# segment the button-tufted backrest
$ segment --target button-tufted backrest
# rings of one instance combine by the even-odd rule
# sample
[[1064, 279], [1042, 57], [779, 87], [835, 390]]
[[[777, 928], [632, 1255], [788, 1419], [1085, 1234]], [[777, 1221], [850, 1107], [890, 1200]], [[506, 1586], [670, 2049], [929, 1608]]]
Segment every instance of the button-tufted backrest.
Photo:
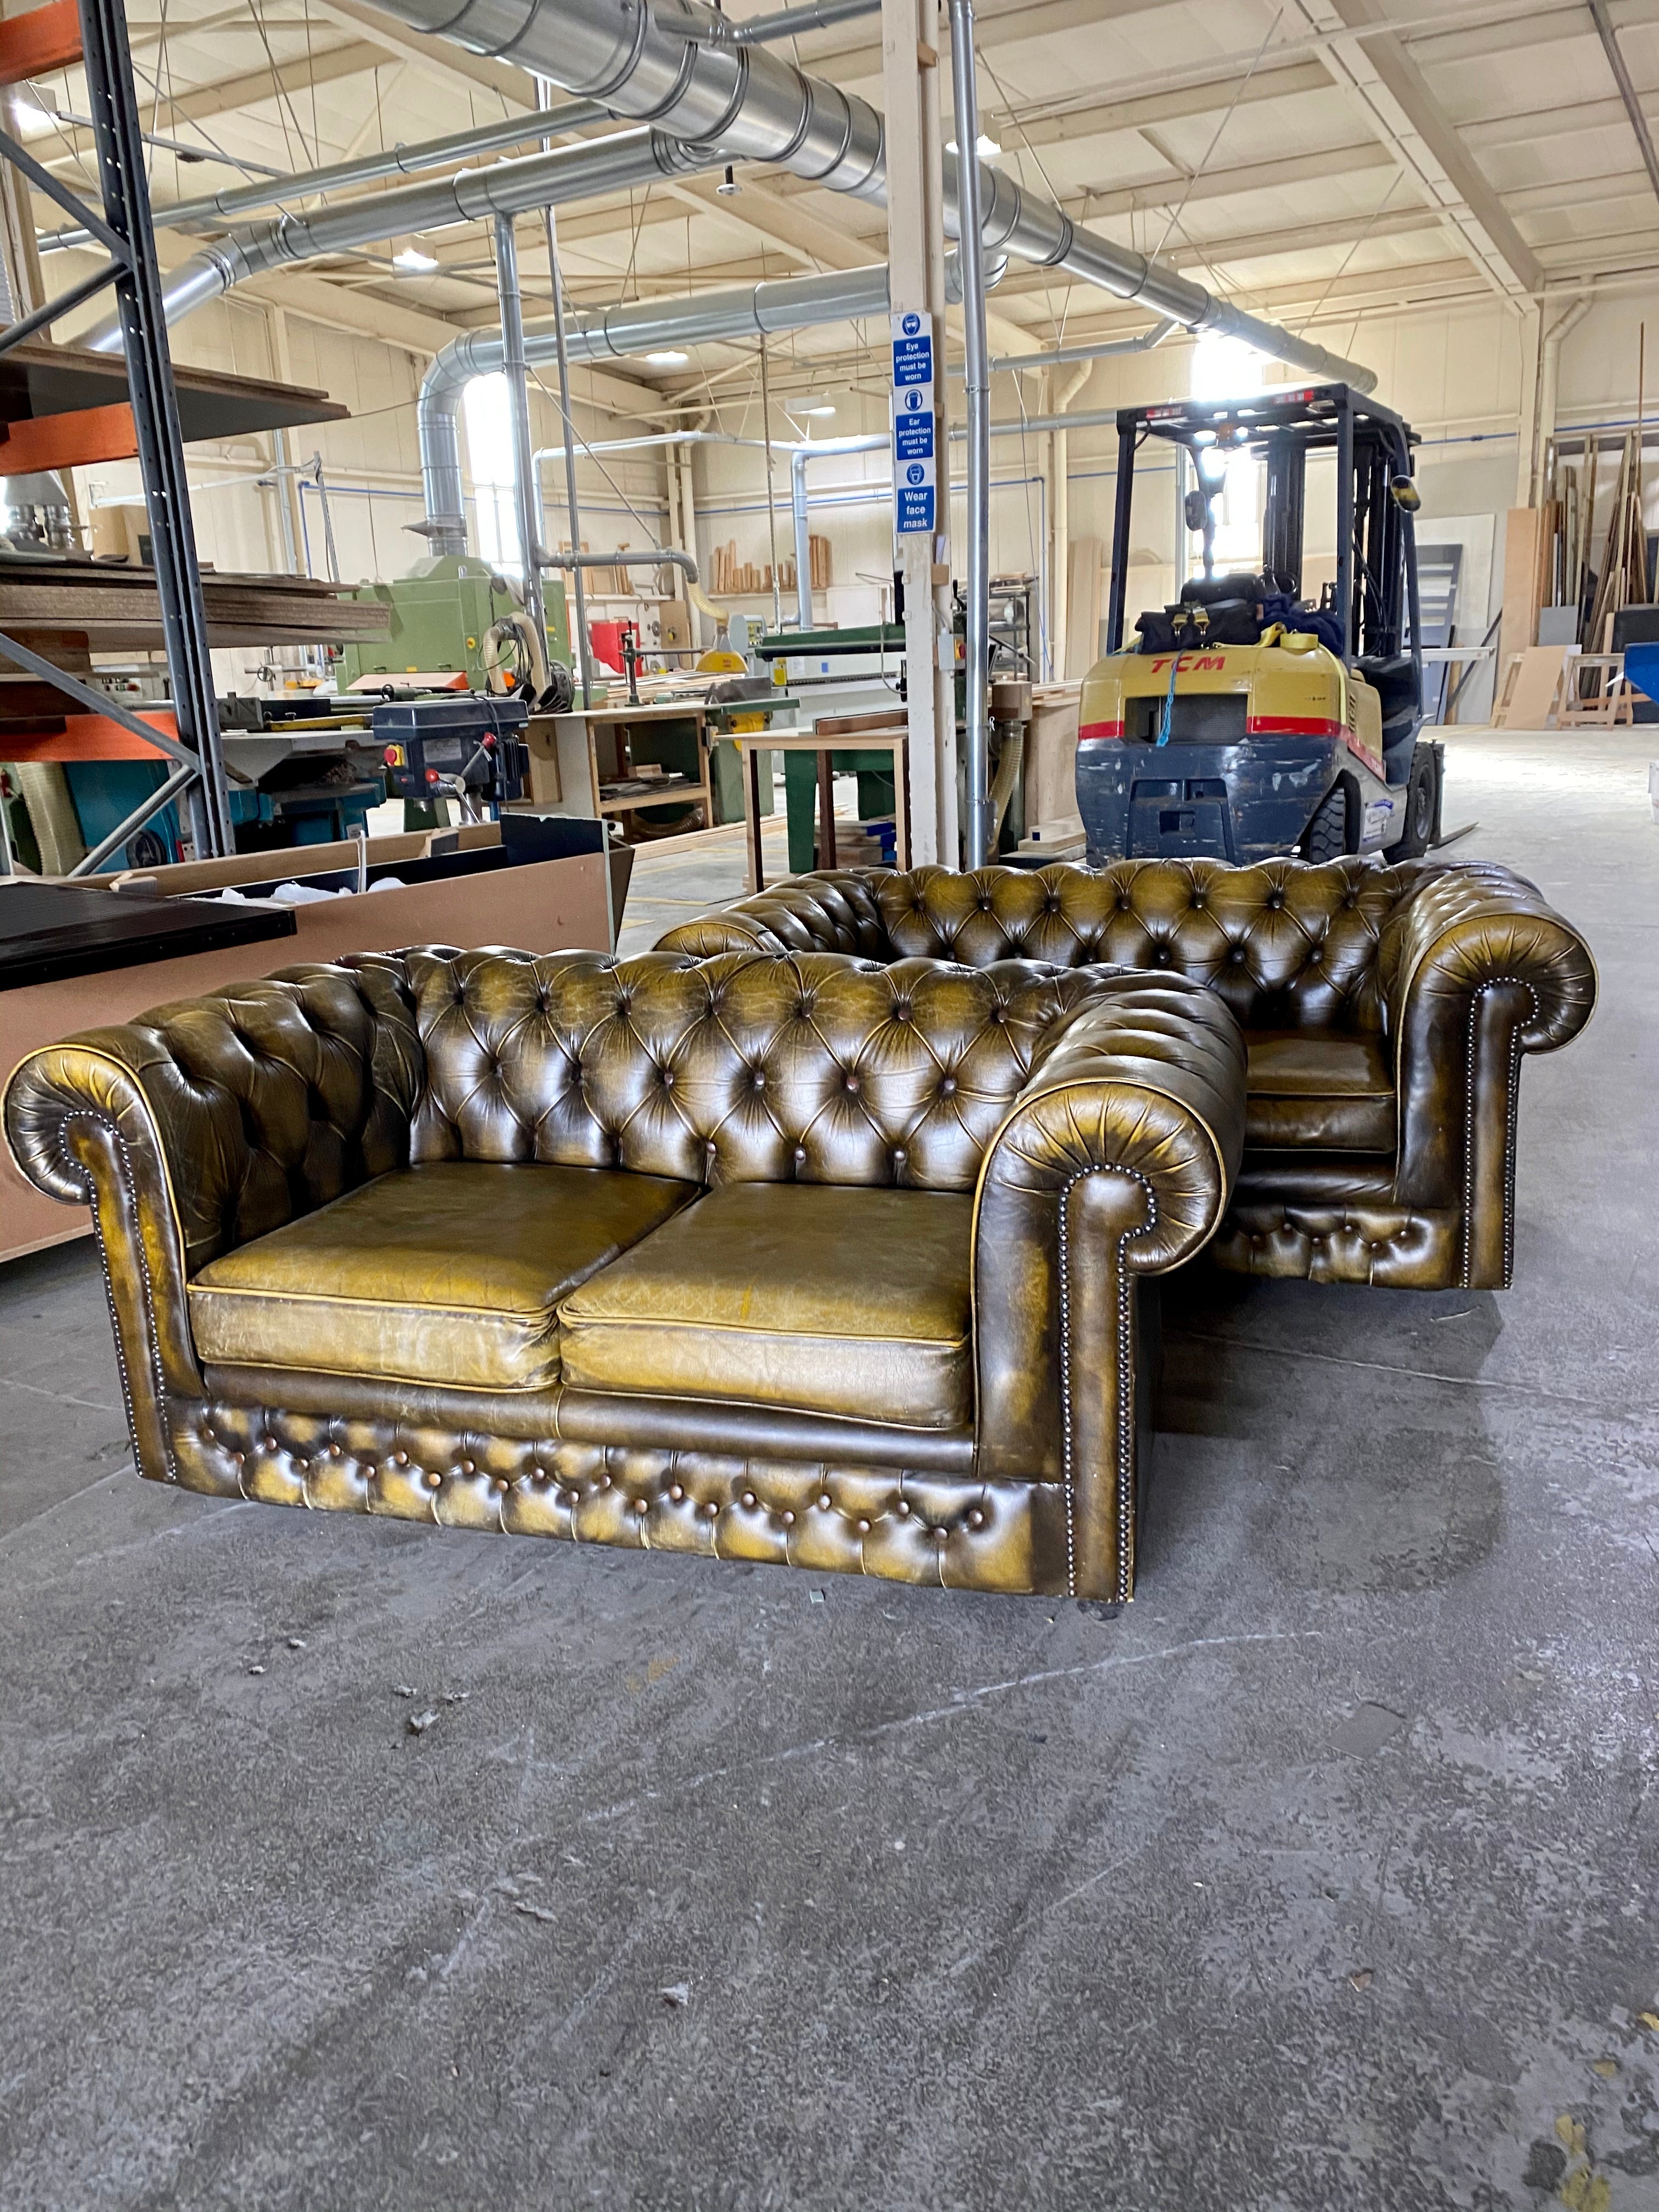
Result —
[[[858, 950], [878, 959], [933, 956], [977, 968], [1004, 959], [1030, 959], [1069, 967], [1095, 962], [1182, 974], [1218, 992], [1246, 1027], [1381, 1029], [1383, 1019], [1377, 948], [1392, 915], [1437, 866], [1421, 861], [1392, 867], [1352, 858], [1316, 866], [1285, 858], [1242, 868], [1212, 860], [1127, 860], [1097, 872], [1068, 863], [1031, 871], [995, 866], [969, 872], [926, 866], [906, 872], [827, 872], [803, 876], [669, 933], [662, 949], [711, 951], [739, 940], [773, 949], [858, 927]], [[881, 942], [874, 941], [863, 914], [866, 897], [879, 915]]]
[[1218, 992], [1245, 1027], [1379, 1029], [1383, 1022], [1377, 947], [1390, 915], [1421, 874], [1418, 865], [1389, 868], [1352, 858], [1316, 866], [1284, 858], [1243, 867], [1198, 860], [1119, 861], [1097, 872], [1064, 865], [1035, 872], [996, 868], [966, 873], [929, 868], [891, 877], [875, 890], [894, 956], [928, 953], [969, 963], [1021, 957], [1070, 964], [1097, 962], [1180, 973]]
[[163, 1136], [168, 1176], [189, 1271], [404, 1163], [424, 1069], [417, 1035], [398, 979], [382, 971], [313, 965], [153, 1009], [125, 1025], [83, 1034], [74, 1043], [131, 1072]]
[[419, 951], [401, 957], [428, 1073], [410, 1144], [415, 1163], [456, 1158], [612, 1166], [708, 1182], [788, 1181], [971, 1189], [983, 1152], [1018, 1092], [1073, 1012], [1114, 988], [1118, 980], [1098, 970], [1073, 974], [1007, 961], [973, 972], [927, 959], [881, 964], [838, 955], [728, 953], [705, 961], [659, 952], [620, 962], [586, 951], [551, 955]]

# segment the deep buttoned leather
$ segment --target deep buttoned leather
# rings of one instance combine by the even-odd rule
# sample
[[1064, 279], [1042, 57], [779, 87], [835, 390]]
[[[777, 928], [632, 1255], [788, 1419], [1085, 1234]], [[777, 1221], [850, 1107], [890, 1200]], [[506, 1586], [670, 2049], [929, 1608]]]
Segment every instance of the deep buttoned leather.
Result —
[[[1097, 872], [1065, 863], [1041, 869], [832, 871], [797, 878], [667, 933], [660, 947], [710, 956], [741, 945], [764, 951], [811, 945], [883, 961], [929, 953], [970, 965], [1024, 957], [1074, 966], [1101, 962], [1188, 976], [1224, 999], [1254, 1041], [1250, 1142], [1260, 1173], [1255, 1194], [1237, 1203], [1213, 1249], [1220, 1265], [1250, 1272], [1431, 1288], [1506, 1285], [1513, 1267], [1515, 1127], [1521, 1054], [1558, 1048], [1581, 1030], [1595, 1002], [1595, 967], [1583, 939], [1525, 879], [1498, 866], [1418, 860], [1394, 867], [1352, 858], [1316, 866], [1285, 858], [1239, 868], [1206, 859], [1120, 860]], [[1304, 1152], [1391, 1154], [1389, 1183], [1333, 1206], [1304, 1201], [1299, 1170]], [[1290, 1037], [1308, 1041], [1302, 1068], [1319, 1079], [1291, 1088]], [[1388, 1074], [1388, 1099], [1372, 1086], [1379, 1065]]]
[[331, 1371], [490, 1390], [534, 1389], [560, 1376], [559, 1299], [700, 1194], [698, 1185], [622, 1171], [528, 1164], [442, 1163], [390, 1173], [208, 1264], [188, 1286], [189, 1315], [198, 1351], [204, 1362]]
[[[139, 1466], [146, 1475], [211, 1492], [984, 1587], [1127, 1595], [1133, 1577], [1137, 1282], [1195, 1251], [1219, 1223], [1243, 1146], [1243, 1043], [1221, 999], [1180, 976], [817, 955], [532, 956], [428, 950], [289, 973], [33, 1054], [8, 1085], [4, 1115], [13, 1153], [42, 1188], [94, 1205]], [[751, 1229], [666, 1259], [615, 1320], [589, 1277], [580, 1388], [556, 1375], [544, 1312], [568, 1267], [615, 1245], [689, 1189], [712, 1226], [742, 1215]], [[545, 1238], [486, 1231], [501, 1173], [545, 1177]], [[426, 1177], [481, 1194], [477, 1221], [441, 1242], [403, 1210]], [[611, 1176], [668, 1190], [621, 1219], [551, 1200], [555, 1182], [592, 1191]], [[703, 1327], [727, 1395], [691, 1397], [686, 1337]], [[729, 1305], [748, 1291], [769, 1310], [740, 1358]], [[476, 1297], [481, 1317], [422, 1334], [437, 1303]], [[628, 1249], [673, 1237], [677, 1212]]]

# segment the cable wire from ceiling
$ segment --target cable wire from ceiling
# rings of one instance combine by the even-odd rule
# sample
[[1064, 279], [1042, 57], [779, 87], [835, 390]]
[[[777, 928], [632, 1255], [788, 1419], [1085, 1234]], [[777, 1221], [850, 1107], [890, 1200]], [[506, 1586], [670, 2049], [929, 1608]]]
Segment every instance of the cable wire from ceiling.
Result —
[[652, 187], [647, 184], [636, 210], [631, 186], [629, 194], [629, 216], [632, 225], [627, 264], [623, 271], [617, 304], [624, 304], [629, 297], [629, 285], [635, 282], [638, 252], [644, 223], [645, 213], [650, 201]]
[[[284, 87], [259, 6], [259, 0], [249, 0], [249, 13], [258, 33], [270, 67], [274, 94], [291, 167], [301, 166], [294, 161], [292, 149], [288, 143], [287, 121], [283, 121], [284, 109], [291, 120], [307, 166], [319, 166], [318, 154], [314, 149], [307, 149], [304, 131], [290, 95]], [[313, 85], [314, 99], [314, 73]]]
[[[193, 117], [179, 116], [177, 128], [192, 128], [205, 143], [205, 152], [234, 168], [246, 168], [246, 165], [228, 153], [228, 149], [210, 132], [202, 122]], [[161, 88], [159, 74], [148, 70], [135, 61], [132, 64], [134, 76], [145, 88], [155, 91], [160, 100]], [[167, 62], [169, 88], [167, 96], [170, 106], [177, 107], [177, 97], [173, 88], [171, 58]], [[277, 172], [258, 169], [253, 173], [276, 175]]]
[[1298, 327], [1298, 334], [1306, 332], [1319, 315], [1335, 285], [1340, 282], [1389, 204], [1404, 176], [1404, 170], [1396, 167], [1385, 192], [1358, 234], [1351, 245], [1346, 256]]
[[[58, 110], [58, 96], [55, 92], [49, 94], [42, 90], [40, 81], [27, 77], [22, 83], [36, 107], [51, 120], [53, 133], [62, 143], [62, 158], [73, 161], [88, 183], [97, 183], [95, 173], [63, 123]], [[68, 105], [68, 76], [65, 70], [63, 105]]]
[[309, 84], [313, 147], [320, 150], [321, 138], [318, 109], [318, 90], [315, 75], [315, 59], [313, 38], [313, 23], [310, 0], [303, 0], [302, 12], [305, 27], [305, 48]]
[[1170, 216], [1152, 259], [1159, 259], [1169, 237], [1182, 218], [1194, 186], [1207, 167], [1259, 64], [1265, 56], [1285, 12], [1282, 5], [1277, 9], [1261, 44], [1241, 79], [1200, 163], [1188, 178], [1182, 198]]
[[574, 445], [594, 466], [630, 516], [647, 532], [651, 544], [656, 544], [658, 526], [647, 522], [611, 474], [605, 463], [574, 424], [574, 401], [571, 414], [567, 417], [556, 392], [546, 385], [535, 364], [528, 364], [530, 376], [542, 393], [551, 401], [562, 424], [568, 422]]
[[[1003, 101], [1004, 112], [1024, 142], [1024, 154], [1015, 157], [1021, 163], [1029, 155], [1046, 191], [1056, 204], [1061, 204], [1061, 196], [1051, 182], [1015, 105], [987, 54], [981, 51], [977, 54], [978, 66], [983, 69]], [[1057, 343], [1063, 343], [1065, 322], [1069, 311], [1070, 287], [1061, 295], [1062, 303], [1058, 317], [1054, 310], [1052, 287], [1045, 287], [1044, 293], [1051, 329], [1054, 331]], [[1023, 186], [1027, 183], [1022, 173], [1018, 179]]]

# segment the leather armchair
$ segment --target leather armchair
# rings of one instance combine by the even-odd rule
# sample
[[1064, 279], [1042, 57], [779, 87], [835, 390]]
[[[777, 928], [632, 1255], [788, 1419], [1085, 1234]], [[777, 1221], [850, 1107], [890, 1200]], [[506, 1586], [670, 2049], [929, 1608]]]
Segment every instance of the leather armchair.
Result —
[[43, 1191], [93, 1208], [139, 1471], [204, 1492], [971, 1587], [1116, 1598], [1132, 1595], [1144, 1382], [1141, 1287], [1200, 1249], [1222, 1220], [1243, 1148], [1245, 1055], [1237, 1025], [1220, 998], [1185, 980], [1006, 961], [972, 972], [934, 960], [654, 953], [635, 960], [429, 949], [285, 972], [33, 1054], [10, 1077], [3, 1111], [13, 1156]]
[[1526, 880], [1500, 866], [1416, 861], [1393, 867], [1352, 859], [1316, 866], [1285, 859], [1243, 868], [1202, 859], [1123, 860], [1097, 872], [1065, 863], [1040, 870], [829, 871], [794, 878], [668, 933], [659, 948], [707, 955], [732, 949], [834, 951], [878, 963], [927, 954], [976, 967], [1015, 957], [1077, 967], [1100, 963], [1186, 976], [1224, 1000], [1244, 1029], [1249, 1057], [1246, 1154], [1229, 1214], [1210, 1250], [1221, 1267], [1251, 1273], [1417, 1288], [1507, 1287], [1513, 1266], [1515, 1145], [1521, 1054], [1559, 1048], [1581, 1030], [1595, 1001], [1595, 965], [1582, 938]]

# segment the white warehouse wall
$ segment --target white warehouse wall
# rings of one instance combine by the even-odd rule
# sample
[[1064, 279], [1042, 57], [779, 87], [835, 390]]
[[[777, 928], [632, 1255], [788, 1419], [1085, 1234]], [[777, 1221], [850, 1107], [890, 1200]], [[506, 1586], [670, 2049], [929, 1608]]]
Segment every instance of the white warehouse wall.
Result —
[[[1503, 514], [1517, 500], [1523, 410], [1530, 406], [1538, 325], [1494, 298], [1370, 317], [1320, 335], [1378, 370], [1378, 392], [1418, 432], [1422, 542], [1453, 537], [1466, 545], [1462, 636], [1479, 635], [1502, 598]], [[404, 527], [422, 516], [414, 404], [426, 357], [371, 336], [345, 333], [258, 301], [216, 301], [174, 333], [179, 362], [320, 387], [351, 409], [351, 420], [291, 432], [290, 459], [322, 455], [340, 573], [348, 582], [397, 577], [422, 558], [422, 541]], [[811, 530], [830, 540], [833, 583], [815, 602], [815, 619], [849, 625], [877, 619], [893, 563], [884, 453], [828, 455], [809, 476]], [[253, 482], [273, 458], [270, 439], [193, 445], [188, 453], [201, 557], [221, 568], [273, 571], [283, 565], [276, 496]], [[1563, 428], [1632, 422], [1638, 405], [1637, 327], [1649, 319], [1659, 342], [1659, 297], [1632, 291], [1597, 296], [1561, 345], [1557, 418]], [[993, 441], [992, 562], [996, 573], [1047, 574], [1054, 451], [1047, 434], [1000, 436]], [[696, 555], [706, 577], [714, 547], [734, 543], [738, 562], [770, 560], [763, 455], [755, 447], [706, 446], [694, 449]], [[659, 452], [579, 461], [584, 541], [594, 550], [670, 538], [667, 467]], [[1186, 394], [1193, 343], [1178, 337], [1153, 352], [1097, 362], [1071, 404], [1073, 416]], [[1178, 536], [1170, 465], [1144, 459], [1138, 472], [1131, 602], [1155, 604], [1174, 572]], [[1102, 426], [1072, 430], [1067, 441], [1070, 534], [1110, 546], [1116, 434]], [[781, 444], [804, 429], [831, 438], [885, 428], [885, 397], [867, 373], [824, 387], [835, 417], [793, 426], [775, 400], [773, 428]], [[80, 507], [138, 494], [137, 464], [129, 461], [76, 471]], [[1050, 379], [997, 375], [993, 410], [1000, 421], [1048, 410]], [[314, 484], [299, 493], [301, 567], [326, 574], [321, 506]], [[647, 433], [660, 422], [619, 416], [577, 398], [578, 427], [595, 441]], [[793, 557], [787, 455], [774, 460], [778, 553]], [[759, 404], [753, 394], [706, 419], [739, 437], [760, 435]], [[547, 538], [563, 541], [562, 465], [544, 471]], [[1310, 562], [1330, 557], [1328, 501], [1310, 498]], [[541, 447], [559, 442], [556, 405], [532, 389], [532, 439]], [[221, 655], [224, 680], [247, 684], [259, 654]], [[953, 568], [961, 568], [961, 490], [952, 500]], [[733, 601], [752, 617], [770, 619], [769, 596]], [[960, 422], [962, 383], [952, 379], [949, 399]], [[1650, 518], [1659, 522], [1659, 471]], [[1546, 329], [1569, 302], [1546, 308]]]

